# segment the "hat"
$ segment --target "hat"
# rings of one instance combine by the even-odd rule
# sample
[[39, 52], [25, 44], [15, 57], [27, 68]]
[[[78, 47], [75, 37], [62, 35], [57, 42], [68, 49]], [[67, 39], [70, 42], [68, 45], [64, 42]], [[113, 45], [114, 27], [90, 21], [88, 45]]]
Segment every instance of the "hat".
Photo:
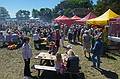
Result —
[[67, 45], [67, 47], [65, 48], [72, 49], [72, 45]]

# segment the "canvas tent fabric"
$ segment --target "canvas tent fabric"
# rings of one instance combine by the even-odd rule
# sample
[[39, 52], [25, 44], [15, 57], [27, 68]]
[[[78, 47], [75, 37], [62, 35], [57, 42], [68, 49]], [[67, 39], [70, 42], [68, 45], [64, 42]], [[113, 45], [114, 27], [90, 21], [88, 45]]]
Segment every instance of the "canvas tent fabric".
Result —
[[110, 19], [109, 26], [110, 24], [109, 36], [120, 37], [120, 17], [116, 18]]
[[118, 22], [120, 22], [120, 15], [119, 17], [110, 19], [110, 22], [113, 21], [117, 23]]
[[111, 10], [109, 8], [109, 10], [105, 12], [105, 13], [98, 17], [93, 19], [88, 20], [87, 23], [87, 24], [100, 25], [107, 25], [110, 19], [114, 18], [119, 16], [119, 15], [115, 13]]
[[80, 20], [76, 20], [76, 23], [81, 24], [85, 24], [87, 20], [94, 18], [96, 18], [96, 15], [94, 13], [90, 12], [90, 13]]
[[58, 17], [53, 20], [57, 20], [63, 16], [58, 16]]
[[61, 25], [62, 24], [66, 24], [67, 26], [71, 26], [73, 24], [73, 20], [72, 20], [69, 18], [63, 15], [63, 17], [62, 15], [59, 19], [55, 20]]
[[75, 15], [72, 17], [70, 18], [73, 20], [80, 20], [81, 18]]
[[69, 18], [64, 15], [62, 16], [58, 19], [56, 19], [60, 21], [61, 20], [70, 20], [70, 18]]

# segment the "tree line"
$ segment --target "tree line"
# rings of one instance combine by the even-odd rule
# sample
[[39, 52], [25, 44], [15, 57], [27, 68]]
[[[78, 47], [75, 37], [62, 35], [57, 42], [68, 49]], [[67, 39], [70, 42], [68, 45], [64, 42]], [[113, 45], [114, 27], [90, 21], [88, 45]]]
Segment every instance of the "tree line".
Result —
[[[53, 19], [60, 15], [65, 15], [69, 17], [74, 16], [72, 15], [76, 15], [82, 17], [83, 17], [90, 12], [92, 12], [96, 14], [98, 16], [102, 14], [109, 9], [111, 9], [115, 12], [119, 14], [120, 14], [120, 0], [97, 0], [97, 3], [95, 4], [94, 5], [93, 0], [63, 0], [52, 9], [48, 8], [42, 8], [38, 10], [39, 9], [33, 9], [31, 13], [33, 18], [39, 18], [43, 20], [44, 21], [49, 21], [49, 22]], [[19, 20], [28, 19], [30, 18], [30, 11], [26, 10], [19, 10], [16, 14], [16, 18]], [[0, 19], [3, 19], [10, 18], [9, 12], [5, 9], [7, 8], [1, 7], [0, 8]]]

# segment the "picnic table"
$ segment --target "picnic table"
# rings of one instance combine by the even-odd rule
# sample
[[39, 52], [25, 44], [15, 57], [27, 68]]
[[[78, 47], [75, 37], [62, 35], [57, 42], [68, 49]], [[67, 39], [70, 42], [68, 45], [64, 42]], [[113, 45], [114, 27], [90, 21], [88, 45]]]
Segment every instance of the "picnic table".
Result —
[[[49, 52], [40, 52], [35, 58], [35, 59], [39, 59], [42, 60], [40, 59], [45, 60], [55, 60], [56, 58], [56, 56], [48, 53]], [[62, 59], [66, 59], [68, 56], [65, 54], [60, 54], [62, 55]]]
[[40, 59], [47, 60], [55, 60], [56, 59], [55, 55], [50, 54], [47, 52], [40, 52], [35, 58], [35, 59], [39, 59], [42, 60]]
[[[45, 60], [44, 61], [54, 61], [56, 58], [56, 56], [48, 53], [49, 52], [41, 52], [34, 58], [40, 60], [40, 65], [34, 65], [34, 68], [38, 70], [38, 77], [40, 74], [40, 70], [44, 70], [56, 72], [56, 70], [54, 66], [45, 66], [44, 64], [45, 62], [44, 63], [41, 61]], [[64, 60], [68, 58], [68, 55], [64, 54], [60, 54], [62, 55], [62, 59]], [[69, 72], [65, 72], [65, 73], [74, 74], [74, 73]], [[76, 54], [76, 56], [77, 56], [77, 55]], [[55, 62], [53, 62], [53, 63], [54, 63]], [[75, 74], [76, 74], [76, 73], [75, 72]]]

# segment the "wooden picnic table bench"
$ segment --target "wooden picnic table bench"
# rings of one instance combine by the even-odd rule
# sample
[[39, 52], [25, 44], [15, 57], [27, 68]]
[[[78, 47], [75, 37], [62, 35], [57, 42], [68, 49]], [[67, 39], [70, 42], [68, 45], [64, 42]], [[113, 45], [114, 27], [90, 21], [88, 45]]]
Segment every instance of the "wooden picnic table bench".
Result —
[[[56, 72], [56, 68], [55, 67], [47, 66], [38, 65], [34, 65], [34, 69], [38, 70], [38, 77], [40, 74], [40, 70], [43, 70]], [[70, 72], [66, 71], [63, 73], [68, 74], [69, 74], [70, 78], [72, 74], [77, 74], [77, 75], [81, 72]]]

